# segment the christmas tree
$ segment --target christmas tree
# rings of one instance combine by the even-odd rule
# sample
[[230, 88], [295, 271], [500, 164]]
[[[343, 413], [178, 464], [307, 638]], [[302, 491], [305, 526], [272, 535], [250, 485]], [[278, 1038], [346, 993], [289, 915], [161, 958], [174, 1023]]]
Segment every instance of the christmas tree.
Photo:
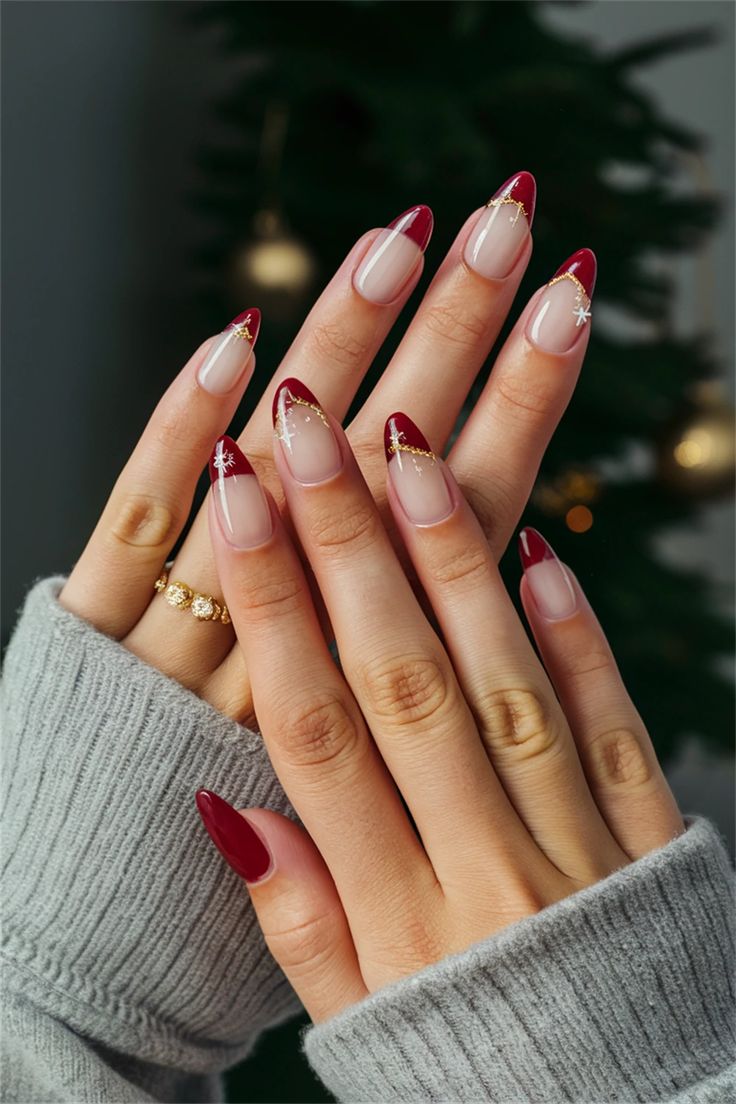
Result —
[[[701, 463], [703, 447], [688, 429], [699, 417], [712, 435], [729, 434], [726, 413], [702, 411], [703, 384], [717, 374], [705, 333], [682, 340], [672, 326], [673, 281], [661, 260], [695, 248], [714, 224], [718, 206], [712, 197], [682, 194], [671, 187], [684, 155], [699, 150], [699, 138], [666, 118], [632, 79], [641, 68], [676, 50], [704, 45], [704, 33], [673, 36], [612, 54], [561, 37], [546, 26], [538, 4], [465, 2], [210, 3], [190, 9], [193, 18], [221, 28], [223, 49], [243, 62], [241, 78], [219, 103], [208, 143], [201, 151], [202, 189], [192, 200], [207, 215], [212, 236], [198, 259], [210, 290], [213, 321], [221, 316], [223, 286], [241, 303], [246, 290], [266, 311], [258, 358], [265, 385], [320, 279], [328, 277], [356, 237], [414, 203], [429, 203], [437, 226], [428, 255], [428, 273], [438, 263], [463, 220], [513, 172], [525, 168], [535, 173], [539, 187], [534, 252], [519, 304], [577, 247], [588, 245], [599, 255], [598, 316], [577, 393], [548, 451], [524, 522], [539, 527], [578, 575], [606, 630], [626, 681], [664, 761], [693, 732], [715, 746], [731, 739], [732, 692], [716, 661], [732, 649], [732, 628], [716, 610], [704, 576], [668, 566], [654, 553], [658, 534], [695, 520], [704, 494], [726, 487], [727, 474]], [[263, 1080], [256, 1064], [230, 1082], [230, 1100], [327, 1100], [301, 1069], [276, 1081], [272, 1061]], [[400, 336], [401, 324], [357, 396], [359, 402], [378, 376]], [[513, 549], [502, 565], [512, 593], [517, 591], [519, 569]], [[616, 311], [637, 322], [635, 338], [604, 319]], [[278, 1032], [262, 1045], [273, 1055], [283, 1035]], [[289, 1048], [297, 1047], [294, 1027], [286, 1029]]]

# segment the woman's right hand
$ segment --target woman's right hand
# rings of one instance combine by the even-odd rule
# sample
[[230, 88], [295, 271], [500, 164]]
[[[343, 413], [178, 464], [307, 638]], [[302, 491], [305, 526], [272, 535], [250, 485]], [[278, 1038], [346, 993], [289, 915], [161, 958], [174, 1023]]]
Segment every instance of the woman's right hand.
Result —
[[[231, 626], [220, 619], [198, 620], [189, 604], [177, 609], [153, 588], [187, 521], [198, 479], [216, 438], [228, 427], [253, 371], [259, 311], [246, 313], [199, 348], [164, 394], [114, 488], [94, 532], [61, 593], [60, 603], [236, 720], [253, 724], [253, 703], [247, 672]], [[529, 260], [536, 185], [529, 173], [519, 173], [504, 184], [491, 202], [469, 216], [432, 281], [387, 369], [348, 429], [350, 443], [373, 496], [387, 519], [381, 427], [391, 411], [408, 407], [425, 428], [434, 451], [442, 454], [473, 382], [505, 320]], [[561, 267], [575, 278], [553, 281], [533, 294], [498, 357], [489, 380], [449, 454], [448, 463], [482, 525], [496, 560], [501, 556], [524, 507], [547, 444], [573, 392], [587, 345], [589, 308], [595, 277], [595, 258], [582, 249]], [[297, 375], [342, 419], [366, 371], [420, 277], [433, 220], [428, 207], [414, 207], [385, 230], [371, 230], [356, 243], [306, 319], [239, 440], [265, 486], [284, 504], [271, 459], [271, 401], [279, 381]], [[200, 510], [169, 571], [169, 584], [180, 582], [215, 603], [194, 603], [200, 613], [217, 612], [222, 599], [204, 511]]]

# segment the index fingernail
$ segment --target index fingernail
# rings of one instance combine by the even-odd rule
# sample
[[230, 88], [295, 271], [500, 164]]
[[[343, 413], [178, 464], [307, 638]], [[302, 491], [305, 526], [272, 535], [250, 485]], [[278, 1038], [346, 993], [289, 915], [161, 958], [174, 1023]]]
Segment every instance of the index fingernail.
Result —
[[256, 547], [269, 539], [273, 530], [273, 522], [267, 500], [251, 465], [234, 440], [224, 434], [217, 441], [211, 456], [209, 466], [215, 512], [225, 540], [234, 548], [245, 549]]

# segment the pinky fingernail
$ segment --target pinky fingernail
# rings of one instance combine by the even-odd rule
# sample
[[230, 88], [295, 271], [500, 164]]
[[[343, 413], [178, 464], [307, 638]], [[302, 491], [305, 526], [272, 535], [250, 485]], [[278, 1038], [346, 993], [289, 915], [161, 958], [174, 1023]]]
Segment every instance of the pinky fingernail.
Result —
[[537, 608], [544, 618], [551, 621], [561, 620], [571, 616], [576, 611], [577, 603], [575, 591], [568, 573], [550, 545], [537, 530], [527, 527], [519, 533], [519, 553], [527, 582]]
[[242, 376], [252, 357], [252, 350], [257, 340], [261, 319], [261, 312], [256, 308], [250, 308], [237, 316], [225, 329], [216, 341], [198, 372], [197, 378], [201, 387], [212, 394], [221, 395], [230, 391]]
[[196, 794], [195, 800], [204, 825], [214, 844], [234, 871], [252, 885], [261, 881], [272, 871], [273, 861], [270, 851], [250, 823], [232, 806], [212, 791], [201, 789]]

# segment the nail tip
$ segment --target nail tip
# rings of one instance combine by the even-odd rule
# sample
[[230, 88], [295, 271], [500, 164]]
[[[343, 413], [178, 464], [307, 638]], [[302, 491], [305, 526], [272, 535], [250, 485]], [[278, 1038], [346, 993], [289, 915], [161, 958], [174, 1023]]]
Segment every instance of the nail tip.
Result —
[[429, 444], [421, 431], [409, 416], [399, 410], [387, 417], [384, 428], [384, 447], [387, 462], [390, 461], [396, 450], [395, 446], [396, 440], [402, 440], [404, 444], [412, 448], [417, 448], [425, 452], [431, 452]]
[[255, 307], [251, 307], [239, 313], [228, 325], [227, 329], [236, 329], [244, 325], [247, 332], [243, 335], [250, 345], [254, 346], [257, 340], [261, 324], [262, 314], [259, 308]]
[[529, 227], [531, 228], [535, 212], [537, 189], [536, 179], [532, 173], [526, 170], [522, 170], [513, 174], [502, 184], [493, 196], [491, 202], [505, 195], [517, 201], [523, 205]]
[[421, 204], [411, 207], [398, 216], [388, 225], [387, 230], [398, 230], [415, 243], [423, 254], [429, 243], [433, 231], [434, 221], [433, 212], [429, 206]]
[[588, 246], [577, 250], [566, 259], [552, 278], [569, 273], [575, 276], [583, 286], [589, 298], [592, 298], [597, 278], [597, 259], [595, 253]]
[[293, 396], [309, 403], [321, 409], [319, 402], [307, 386], [300, 380], [295, 377], [288, 377], [280, 382], [275, 391], [272, 403], [272, 417], [275, 425], [279, 413], [281, 398], [284, 392], [287, 391]]
[[221, 435], [217, 440], [210, 456], [209, 469], [211, 483], [215, 483], [221, 478], [238, 475], [255, 475], [253, 467], [236, 442], [229, 435]]
[[546, 559], [556, 558], [556, 554], [547, 540], [538, 530], [530, 526], [526, 526], [518, 533], [518, 551], [524, 570]]

